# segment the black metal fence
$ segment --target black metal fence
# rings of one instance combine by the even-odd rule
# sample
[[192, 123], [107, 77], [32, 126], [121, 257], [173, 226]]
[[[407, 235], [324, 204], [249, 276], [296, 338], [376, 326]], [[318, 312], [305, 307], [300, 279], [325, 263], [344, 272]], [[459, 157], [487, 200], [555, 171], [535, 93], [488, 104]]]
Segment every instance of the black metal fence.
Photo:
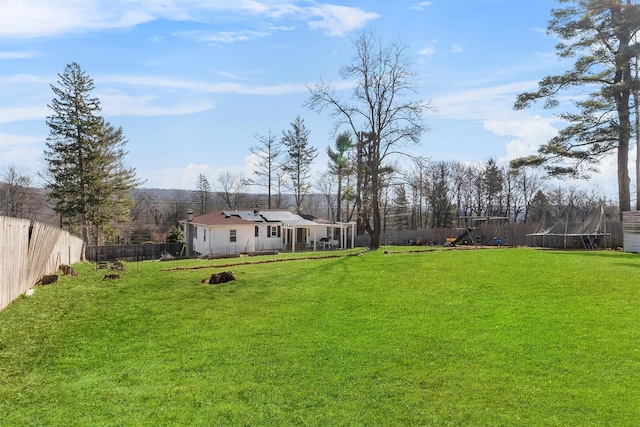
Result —
[[184, 243], [165, 243], [163, 244], [148, 244], [126, 245], [98, 246], [88, 246], [85, 253], [86, 259], [93, 262], [108, 261], [114, 261], [118, 260], [123, 261], [159, 260], [164, 255], [170, 255], [176, 257], [183, 256]]

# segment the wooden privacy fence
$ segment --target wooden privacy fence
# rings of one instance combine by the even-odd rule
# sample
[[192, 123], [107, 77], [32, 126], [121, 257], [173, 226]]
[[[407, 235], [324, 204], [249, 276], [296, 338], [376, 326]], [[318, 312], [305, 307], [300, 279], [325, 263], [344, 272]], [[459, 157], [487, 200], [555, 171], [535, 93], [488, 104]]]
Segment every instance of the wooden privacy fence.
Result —
[[12, 301], [32, 287], [40, 280], [43, 275], [55, 273], [61, 264], [66, 264], [70, 265], [83, 260], [83, 241], [65, 231], [49, 225], [24, 219], [0, 216], [0, 311], [9, 305]]
[[[492, 237], [498, 237], [503, 245], [514, 246], [532, 246], [536, 243], [528, 236], [536, 231], [536, 225], [510, 223], [497, 226], [483, 225], [471, 233], [479, 237], [478, 245], [495, 245]], [[441, 245], [449, 238], [454, 238], [465, 231], [460, 228], [420, 228], [416, 230], [393, 231], [381, 234], [380, 245], [404, 245], [415, 244], [419, 239], [425, 244], [432, 243], [436, 245]], [[607, 220], [606, 227], [607, 233], [606, 248], [616, 248], [622, 246], [623, 242], [622, 224], [618, 222]], [[356, 237], [356, 246], [367, 247], [370, 243], [369, 235], [360, 235]]]

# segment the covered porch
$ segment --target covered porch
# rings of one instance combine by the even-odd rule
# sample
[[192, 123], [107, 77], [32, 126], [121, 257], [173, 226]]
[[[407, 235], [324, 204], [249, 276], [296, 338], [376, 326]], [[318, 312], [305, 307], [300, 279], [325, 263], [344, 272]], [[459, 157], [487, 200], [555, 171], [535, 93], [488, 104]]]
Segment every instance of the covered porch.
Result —
[[282, 223], [284, 245], [286, 249], [293, 252], [305, 250], [311, 250], [315, 251], [319, 249], [344, 248], [355, 246], [355, 222], [343, 223], [319, 223], [304, 219], [293, 220]]

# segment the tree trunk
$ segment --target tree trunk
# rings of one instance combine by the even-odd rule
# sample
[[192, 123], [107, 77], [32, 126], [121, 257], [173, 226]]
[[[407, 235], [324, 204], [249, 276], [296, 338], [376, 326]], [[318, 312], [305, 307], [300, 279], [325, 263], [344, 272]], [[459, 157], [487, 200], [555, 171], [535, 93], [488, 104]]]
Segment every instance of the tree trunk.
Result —
[[[616, 68], [616, 75], [614, 81], [614, 85], [621, 85], [621, 88], [614, 87], [614, 95], [619, 121], [618, 155], [617, 160], [618, 173], [619, 213], [621, 221], [623, 212], [631, 210], [630, 195], [630, 180], [628, 172], [629, 146], [631, 131], [631, 127], [629, 103], [631, 95], [631, 90], [629, 86], [632, 81], [632, 77], [630, 59], [628, 55], [630, 36], [627, 30], [622, 25], [615, 25], [614, 30], [619, 41], [619, 47], [615, 54]], [[611, 8], [612, 20], [614, 24], [625, 21], [621, 15], [621, 8]]]
[[380, 157], [379, 153], [380, 147], [380, 139], [379, 134], [373, 134], [375, 135], [370, 142], [369, 155], [370, 155], [368, 163], [370, 172], [371, 188], [371, 212], [373, 223], [373, 228], [367, 220], [366, 227], [371, 239], [370, 245], [370, 249], [375, 250], [379, 248], [380, 244], [380, 238], [382, 227], [380, 204], [381, 183], [380, 174]]
[[363, 235], [366, 229], [365, 225], [363, 208], [362, 204], [363, 186], [364, 163], [363, 158], [363, 154], [364, 136], [362, 132], [358, 132], [358, 140], [356, 162], [356, 207], [357, 235]]
[[[638, 91], [636, 88], [633, 92], [633, 96], [635, 108], [635, 131], [636, 153], [635, 171], [636, 177], [636, 210], [640, 210], [640, 107], [638, 103], [640, 100], [640, 96], [638, 96]], [[636, 58], [636, 80], [638, 77], [638, 64]]]
[[621, 134], [619, 143], [617, 160], [618, 168], [618, 192], [620, 212], [620, 218], [622, 218], [622, 212], [629, 211], [631, 210], [630, 195], [630, 179], [628, 173], [628, 164], [629, 156], [628, 152], [629, 148], [629, 140], [628, 135], [625, 139]]
[[340, 165], [338, 168], [338, 174], [337, 178], [338, 180], [337, 197], [336, 216], [335, 218], [336, 222], [341, 222], [341, 201], [342, 173]]

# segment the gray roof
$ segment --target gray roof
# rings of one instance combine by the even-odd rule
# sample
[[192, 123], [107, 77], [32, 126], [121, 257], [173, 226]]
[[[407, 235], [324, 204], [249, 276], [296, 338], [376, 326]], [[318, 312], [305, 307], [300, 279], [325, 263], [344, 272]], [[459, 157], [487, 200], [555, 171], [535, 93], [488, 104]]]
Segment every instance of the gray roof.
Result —
[[298, 220], [303, 219], [300, 215], [294, 214], [288, 211], [262, 211], [258, 213], [267, 221], [278, 221], [282, 222]]
[[307, 227], [318, 226], [318, 223], [305, 219], [301, 216], [288, 211], [282, 210], [250, 211], [241, 211], [238, 210], [234, 211], [224, 211], [225, 216], [231, 216], [238, 217], [246, 221], [257, 222], [279, 222], [286, 226]]
[[265, 221], [264, 220], [260, 213], [256, 214], [252, 211], [224, 211], [225, 216], [235, 216], [240, 218], [246, 221], [261, 222]]

